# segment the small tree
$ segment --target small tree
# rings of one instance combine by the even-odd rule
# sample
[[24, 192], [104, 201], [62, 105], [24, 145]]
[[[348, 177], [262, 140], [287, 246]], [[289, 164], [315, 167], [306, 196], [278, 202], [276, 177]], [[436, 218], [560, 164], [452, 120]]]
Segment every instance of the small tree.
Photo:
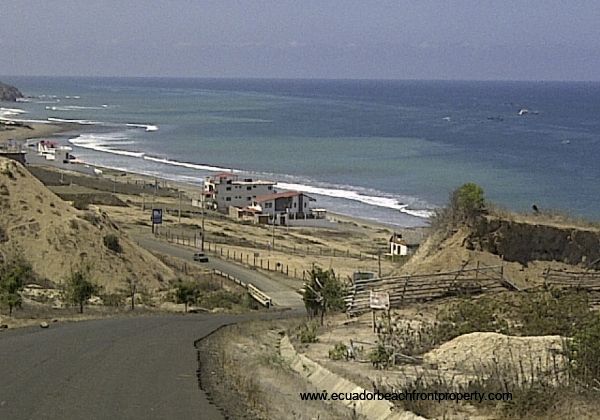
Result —
[[114, 234], [107, 234], [106, 236], [105, 234], [103, 241], [104, 241], [104, 245], [110, 250], [117, 253], [121, 253], [122, 251], [122, 247], [120, 244], [118, 236]]
[[327, 311], [336, 311], [344, 309], [344, 298], [346, 294], [346, 289], [344, 284], [336, 278], [333, 270], [324, 270], [315, 265], [309, 274], [309, 282], [305, 284], [305, 291], [303, 296], [303, 300], [309, 317], [314, 317], [320, 314], [320, 322], [322, 326], [324, 317]]
[[484, 191], [479, 185], [472, 183], [466, 183], [452, 193], [450, 203], [456, 217], [460, 220], [465, 221], [469, 221], [481, 214], [485, 207]]
[[193, 282], [179, 280], [176, 285], [176, 303], [183, 303], [185, 306], [185, 312], [187, 312], [189, 304], [197, 302], [197, 301], [200, 296], [201, 292], [197, 284]]
[[91, 276], [91, 267], [87, 264], [82, 264], [74, 270], [72, 270], [70, 275], [66, 282], [66, 296], [69, 301], [79, 306], [79, 313], [83, 313], [84, 304], [96, 293], [100, 290], [99, 286], [93, 283]]
[[22, 300], [20, 293], [26, 283], [35, 277], [31, 266], [20, 254], [8, 259], [0, 265], [0, 303], [9, 308], [9, 316], [12, 316], [13, 309], [21, 306]]
[[469, 224], [473, 223], [479, 216], [485, 212], [485, 200], [483, 188], [473, 183], [466, 183], [452, 192], [447, 206], [436, 211], [432, 221], [432, 225], [435, 230], [444, 232], [457, 227], [466, 223]]

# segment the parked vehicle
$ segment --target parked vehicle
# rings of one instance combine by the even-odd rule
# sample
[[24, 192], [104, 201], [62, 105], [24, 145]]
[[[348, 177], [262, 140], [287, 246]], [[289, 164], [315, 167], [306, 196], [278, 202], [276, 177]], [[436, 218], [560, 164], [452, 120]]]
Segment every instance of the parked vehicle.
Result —
[[202, 252], [195, 252], [193, 256], [193, 260], [198, 262], [205, 263], [209, 262], [208, 256], [207, 256]]

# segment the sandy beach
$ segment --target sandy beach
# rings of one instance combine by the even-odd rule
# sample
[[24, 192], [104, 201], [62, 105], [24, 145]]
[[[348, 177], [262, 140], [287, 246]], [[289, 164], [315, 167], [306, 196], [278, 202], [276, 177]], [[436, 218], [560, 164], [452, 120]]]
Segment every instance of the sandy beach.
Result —
[[0, 125], [0, 143], [6, 142], [10, 140], [17, 140], [19, 141], [48, 136], [61, 132], [69, 130], [69, 125], [53, 124], [45, 124], [33, 123], [18, 127], [11, 127], [3, 125]]

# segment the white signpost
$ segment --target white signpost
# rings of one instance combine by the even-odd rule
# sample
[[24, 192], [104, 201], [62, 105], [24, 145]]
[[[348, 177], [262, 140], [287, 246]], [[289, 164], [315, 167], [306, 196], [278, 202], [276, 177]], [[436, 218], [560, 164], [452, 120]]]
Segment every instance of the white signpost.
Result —
[[390, 307], [390, 300], [388, 292], [380, 292], [370, 291], [370, 308], [373, 309], [388, 310]]
[[373, 332], [376, 331], [375, 310], [383, 310], [387, 311], [388, 319], [388, 323], [390, 320], [390, 300], [388, 292], [380, 292], [370, 291], [370, 296], [369, 305], [372, 311]]

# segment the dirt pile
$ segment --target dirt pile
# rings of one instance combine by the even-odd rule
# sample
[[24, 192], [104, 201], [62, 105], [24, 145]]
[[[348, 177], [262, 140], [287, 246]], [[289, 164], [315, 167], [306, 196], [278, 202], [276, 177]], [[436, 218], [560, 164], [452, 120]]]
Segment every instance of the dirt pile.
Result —
[[[137, 246], [109, 219], [108, 215], [92, 207], [82, 212], [56, 196], [31, 175], [23, 166], [16, 162], [0, 158], [0, 257], [17, 248], [33, 266], [35, 273], [56, 283], [63, 282], [73, 267], [83, 260], [92, 264], [93, 279], [109, 291], [122, 287], [127, 277], [137, 279], [138, 283], [149, 290], [157, 289], [166, 281], [174, 277], [173, 272], [153, 255]], [[120, 253], [109, 250], [103, 241], [107, 234], [116, 235], [122, 249]]]

